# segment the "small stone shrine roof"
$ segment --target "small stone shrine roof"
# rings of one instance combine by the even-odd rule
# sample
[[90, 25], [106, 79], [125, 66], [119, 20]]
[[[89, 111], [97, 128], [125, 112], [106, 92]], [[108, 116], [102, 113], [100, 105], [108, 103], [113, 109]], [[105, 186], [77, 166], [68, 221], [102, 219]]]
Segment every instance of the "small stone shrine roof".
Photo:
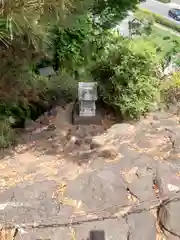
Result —
[[96, 101], [97, 99], [97, 83], [95, 82], [79, 82], [78, 87], [78, 97], [80, 101]]
[[40, 75], [46, 77], [55, 76], [56, 74], [56, 73], [53, 68], [52, 66], [46, 66], [48, 67], [39, 68], [38, 70]]

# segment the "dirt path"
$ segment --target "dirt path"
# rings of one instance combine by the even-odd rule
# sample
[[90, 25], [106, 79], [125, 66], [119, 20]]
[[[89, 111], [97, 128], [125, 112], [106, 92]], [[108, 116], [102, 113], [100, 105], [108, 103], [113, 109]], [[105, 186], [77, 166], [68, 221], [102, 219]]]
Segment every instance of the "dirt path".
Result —
[[[179, 198], [180, 184], [180, 144], [180, 130], [179, 119], [167, 113], [153, 113], [135, 125], [125, 124], [114, 124], [106, 118], [101, 126], [72, 126], [70, 122], [70, 115], [71, 104], [65, 109], [58, 108], [55, 116], [48, 119], [49, 124], [30, 126], [29, 132], [21, 135], [23, 141], [11, 153], [7, 153], [0, 161], [0, 221], [2, 228], [0, 239], [16, 239], [32, 240], [87, 239], [90, 231], [94, 229], [104, 230], [107, 239], [119, 240], [161, 239], [162, 233], [161, 228], [164, 224], [166, 239], [177, 239], [180, 234], [179, 223], [180, 217], [178, 213], [180, 208]], [[163, 202], [167, 207], [159, 207], [163, 198], [172, 200]]]

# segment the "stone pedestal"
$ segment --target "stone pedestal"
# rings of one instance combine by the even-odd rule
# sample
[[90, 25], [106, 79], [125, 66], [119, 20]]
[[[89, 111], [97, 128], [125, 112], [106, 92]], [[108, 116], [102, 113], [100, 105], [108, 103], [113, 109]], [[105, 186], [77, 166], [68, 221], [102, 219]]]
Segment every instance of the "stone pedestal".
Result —
[[74, 106], [72, 116], [72, 120], [74, 124], [101, 124], [102, 120], [102, 114], [101, 110], [99, 106], [96, 106], [97, 96], [97, 83], [95, 82], [79, 82], [78, 89], [78, 99]]
[[100, 106], [99, 105], [99, 104], [96, 105], [96, 109], [95, 116], [80, 116], [79, 113], [79, 107], [78, 100], [74, 105], [72, 115], [72, 123], [76, 125], [88, 125], [90, 124], [99, 125], [101, 124], [103, 119], [103, 115], [104, 115], [102, 110]]

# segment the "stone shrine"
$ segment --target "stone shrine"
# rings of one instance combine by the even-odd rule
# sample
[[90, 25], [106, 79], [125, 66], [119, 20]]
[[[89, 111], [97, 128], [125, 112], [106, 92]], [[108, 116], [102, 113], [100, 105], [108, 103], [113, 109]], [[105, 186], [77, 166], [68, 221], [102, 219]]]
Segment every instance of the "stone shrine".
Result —
[[76, 124], [100, 124], [102, 119], [102, 115], [101, 115], [99, 110], [97, 110], [97, 104], [96, 104], [98, 99], [97, 90], [97, 83], [95, 82], [79, 82], [78, 87], [78, 99], [75, 104], [73, 110], [73, 123]]
[[79, 108], [79, 114], [80, 116], [84, 116], [88, 117], [95, 116], [96, 114], [96, 105], [95, 101], [97, 101], [97, 83], [93, 82], [79, 82], [78, 88], [78, 92]]

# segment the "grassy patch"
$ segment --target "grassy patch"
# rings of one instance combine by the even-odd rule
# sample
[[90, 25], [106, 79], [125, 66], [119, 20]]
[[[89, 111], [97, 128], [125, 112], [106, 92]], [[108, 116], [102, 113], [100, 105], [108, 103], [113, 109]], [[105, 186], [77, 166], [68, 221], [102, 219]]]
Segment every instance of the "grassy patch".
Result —
[[167, 52], [171, 50], [173, 46], [173, 42], [176, 41], [180, 41], [180, 37], [179, 37], [171, 32], [168, 31], [164, 29], [158, 28], [160, 27], [153, 26], [153, 28], [152, 32], [150, 36], [147, 36], [147, 38], [151, 40], [151, 41], [157, 45], [157, 47], [163, 48], [165, 52], [166, 51]]
[[[163, 58], [165, 57], [167, 53], [171, 52], [175, 45], [175, 42], [180, 42], [180, 36], [173, 31], [169, 31], [169, 29], [165, 29], [167, 28], [160, 25], [157, 25], [153, 24], [152, 29], [152, 31], [150, 35], [142, 35], [141, 38], [143, 38], [154, 43], [159, 53], [161, 53], [159, 57]], [[141, 20], [146, 18], [146, 19], [150, 20], [155, 23], [156, 22], [154, 18], [153, 17], [154, 14], [151, 13], [147, 14], [145, 13], [150, 12], [145, 10], [139, 9], [139, 10], [135, 12], [135, 17]]]
[[135, 14], [136, 17], [141, 19], [146, 18], [152, 18], [155, 22], [160, 24], [168, 28], [170, 28], [179, 33], [180, 33], [180, 24], [178, 24], [165, 18], [158, 14], [154, 13], [151, 12], [145, 9], [138, 9], [136, 13]]
[[156, 0], [163, 3], [170, 3], [172, 1], [170, 0]]

